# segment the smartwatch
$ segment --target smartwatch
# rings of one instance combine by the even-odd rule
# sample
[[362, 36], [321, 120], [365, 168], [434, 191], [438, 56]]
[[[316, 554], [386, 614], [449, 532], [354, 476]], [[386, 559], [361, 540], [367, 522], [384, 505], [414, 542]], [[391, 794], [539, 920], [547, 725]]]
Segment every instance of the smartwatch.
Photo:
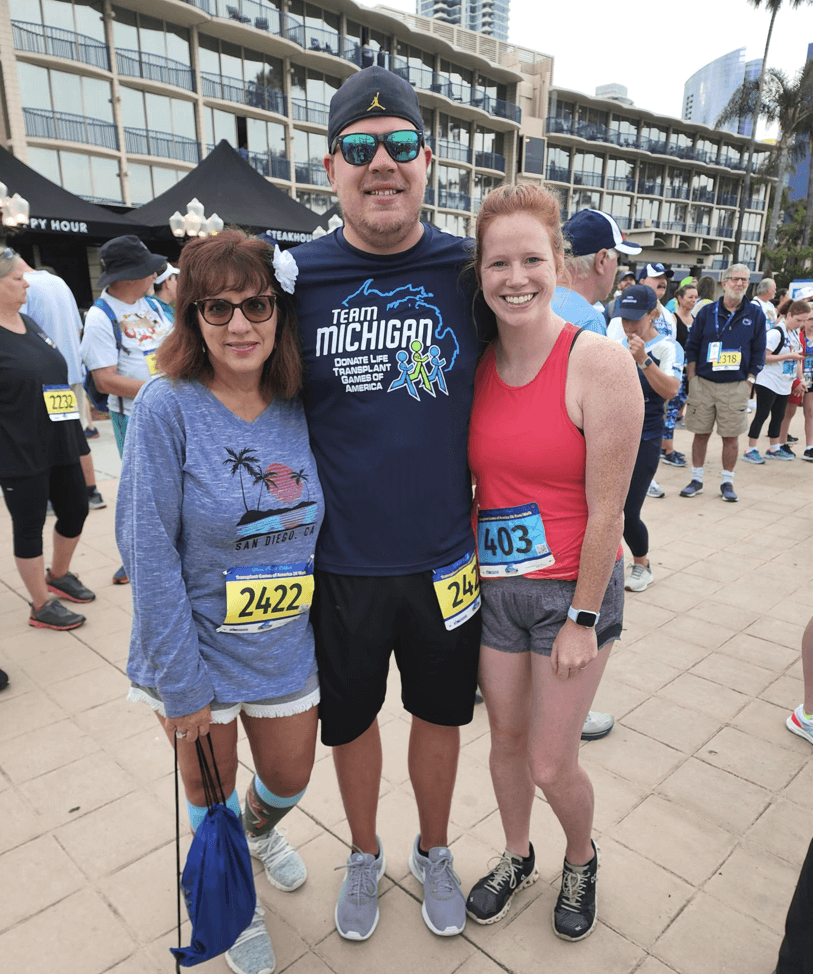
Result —
[[644, 361], [640, 366], [641, 369], [644, 370], [650, 367], [653, 363], [652, 357], [647, 356]]
[[586, 628], [593, 628], [597, 625], [600, 613], [587, 610], [579, 610], [571, 606], [568, 610], [567, 617], [576, 623], [576, 624]]

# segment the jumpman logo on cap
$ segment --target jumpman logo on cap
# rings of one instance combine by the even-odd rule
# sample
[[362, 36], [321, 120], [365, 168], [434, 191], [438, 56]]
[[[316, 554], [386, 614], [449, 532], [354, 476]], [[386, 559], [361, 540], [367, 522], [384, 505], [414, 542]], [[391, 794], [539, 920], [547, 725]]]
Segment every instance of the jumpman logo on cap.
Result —
[[386, 108], [380, 103], [379, 99], [380, 91], [377, 91], [367, 111], [377, 108], [382, 111], [386, 111]]

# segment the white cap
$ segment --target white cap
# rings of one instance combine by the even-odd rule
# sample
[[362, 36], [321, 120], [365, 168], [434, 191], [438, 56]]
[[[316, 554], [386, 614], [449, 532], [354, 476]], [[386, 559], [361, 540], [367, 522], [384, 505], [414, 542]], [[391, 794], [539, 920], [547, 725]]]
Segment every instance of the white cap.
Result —
[[159, 285], [166, 281], [170, 276], [179, 274], [179, 269], [168, 263], [164, 272], [157, 277], [154, 282], [155, 285]]

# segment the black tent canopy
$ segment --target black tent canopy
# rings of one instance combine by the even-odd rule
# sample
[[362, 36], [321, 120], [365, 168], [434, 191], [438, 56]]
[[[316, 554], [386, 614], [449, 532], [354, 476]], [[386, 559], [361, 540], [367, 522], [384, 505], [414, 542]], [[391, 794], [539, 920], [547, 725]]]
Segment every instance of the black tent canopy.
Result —
[[65, 237], [90, 239], [95, 238], [108, 239], [125, 234], [138, 233], [144, 229], [128, 215], [117, 214], [78, 197], [48, 179], [0, 147], [0, 180], [6, 184], [9, 194], [17, 193], [26, 199], [30, 206], [30, 221], [24, 232], [39, 233]]
[[319, 225], [319, 216], [270, 183], [233, 149], [226, 140], [222, 140], [202, 162], [173, 186], [150, 202], [133, 211], [131, 217], [154, 232], [163, 231], [170, 234], [168, 220], [175, 211], [185, 214], [187, 204], [195, 197], [202, 203], [207, 217], [216, 212], [227, 224], [234, 224], [259, 232], [267, 230], [282, 243], [297, 243], [310, 240], [314, 229]]

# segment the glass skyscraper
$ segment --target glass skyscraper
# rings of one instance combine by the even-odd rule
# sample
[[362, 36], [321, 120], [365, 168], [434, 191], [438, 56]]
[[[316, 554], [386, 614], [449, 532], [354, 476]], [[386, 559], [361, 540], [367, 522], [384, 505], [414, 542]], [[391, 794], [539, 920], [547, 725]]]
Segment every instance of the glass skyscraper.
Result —
[[[734, 93], [744, 80], [758, 78], [761, 69], [762, 58], [746, 62], [744, 46], [716, 59], [697, 71], [685, 82], [682, 118], [714, 127], [717, 119]], [[751, 119], [747, 118], [728, 123], [722, 127], [725, 131], [751, 136]]]
[[506, 41], [508, 32], [509, 0], [416, 0], [416, 12], [421, 15], [434, 18]]

